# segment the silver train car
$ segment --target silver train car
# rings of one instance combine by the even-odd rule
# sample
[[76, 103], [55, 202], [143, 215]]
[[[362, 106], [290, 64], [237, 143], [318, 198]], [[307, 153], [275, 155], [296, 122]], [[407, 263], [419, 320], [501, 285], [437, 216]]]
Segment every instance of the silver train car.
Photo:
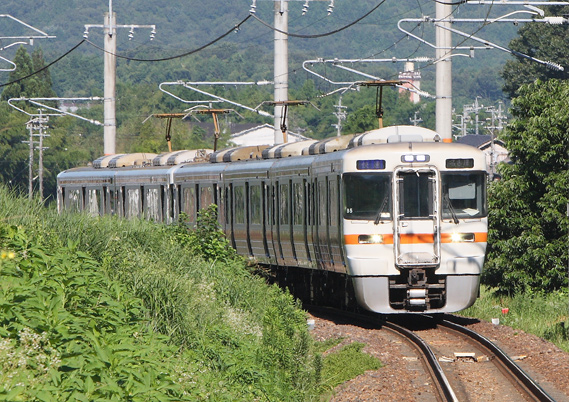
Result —
[[83, 211], [92, 215], [113, 214], [127, 218], [142, 218], [169, 223], [176, 222], [183, 212], [191, 224], [195, 223], [198, 210], [214, 202], [219, 208], [219, 221], [233, 247], [243, 256], [282, 272], [308, 272], [301, 286], [306, 293], [341, 298], [349, 291], [361, 307], [374, 312], [389, 314], [413, 312], [426, 313], [454, 312], [469, 307], [477, 298], [487, 242], [486, 163], [483, 153], [476, 148], [462, 144], [442, 142], [434, 131], [412, 126], [393, 126], [355, 135], [277, 145], [234, 148], [209, 154], [207, 159], [188, 151], [163, 155], [140, 154], [111, 156], [98, 159], [89, 167], [68, 170], [58, 174], [58, 207], [60, 211]]

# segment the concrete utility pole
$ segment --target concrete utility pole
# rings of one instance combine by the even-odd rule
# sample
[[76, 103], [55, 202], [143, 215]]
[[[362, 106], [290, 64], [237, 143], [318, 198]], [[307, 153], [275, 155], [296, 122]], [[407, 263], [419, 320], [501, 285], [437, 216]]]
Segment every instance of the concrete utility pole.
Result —
[[104, 56], [104, 155], [116, 154], [116, 26], [114, 26], [113, 21], [116, 21], [116, 14], [112, 13], [112, 0], [110, 0], [110, 11], [105, 14], [104, 43], [104, 47], [105, 51]]
[[275, 103], [274, 112], [274, 143], [279, 144], [284, 142], [284, 136], [281, 129], [281, 124], [288, 126], [288, 118], [281, 122], [283, 115], [285, 106], [277, 103], [288, 101], [288, 36], [278, 31], [288, 32], [288, 1], [276, 1], [274, 4], [274, 24], [276, 29], [274, 35], [274, 99]]
[[134, 28], [152, 28], [150, 40], [153, 40], [156, 30], [155, 25], [116, 25], [116, 15], [112, 10], [112, 0], [109, 0], [109, 11], [104, 14], [104, 25], [85, 24], [84, 38], [88, 38], [88, 32], [90, 28], [103, 28], [104, 36], [104, 155], [116, 154], [116, 50], [117, 46], [116, 37], [117, 28], [130, 28], [129, 39], [133, 38]]
[[[294, 0], [270, 0], [274, 2], [274, 25], [275, 29], [274, 38], [274, 137], [274, 144], [279, 144], [285, 142], [281, 126], [288, 126], [288, 119], [286, 115], [285, 110], [288, 100], [288, 34], [288, 19], [289, 9], [288, 2]], [[330, 3], [327, 9], [328, 15], [332, 14], [334, 7], [334, 0], [305, 0], [302, 10], [302, 15], [306, 14], [309, 8], [310, 1], [329, 1]], [[253, 0], [250, 9], [250, 13], [255, 13], [257, 0]]]
[[436, 131], [440, 135], [444, 142], [452, 142], [452, 64], [451, 60], [452, 46], [452, 41], [451, 32], [443, 27], [450, 27], [450, 23], [448, 19], [452, 13], [452, 6], [450, 2], [446, 3], [437, 0], [435, 8], [436, 16], [437, 21], [443, 20], [447, 20], [440, 23], [441, 27], [436, 26], [436, 57], [437, 61], [436, 66]]

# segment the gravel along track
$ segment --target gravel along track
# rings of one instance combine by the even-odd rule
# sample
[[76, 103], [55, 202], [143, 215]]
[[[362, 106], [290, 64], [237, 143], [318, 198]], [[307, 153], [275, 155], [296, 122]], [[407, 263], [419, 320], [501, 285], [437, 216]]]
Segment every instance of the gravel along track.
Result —
[[[347, 320], [334, 317], [330, 314], [317, 312], [311, 315], [315, 322], [315, 327], [311, 332], [316, 341], [342, 337], [342, 345], [352, 342], [359, 342], [367, 344], [363, 351], [382, 360], [384, 367], [375, 371], [370, 371], [337, 387], [335, 395], [330, 401], [409, 401], [428, 402], [437, 400], [431, 379], [417, 357], [417, 352], [397, 335], [384, 330], [351, 323]], [[492, 363], [487, 360], [483, 352], [474, 349], [471, 344], [461, 343], [452, 335], [447, 332], [431, 328], [418, 331], [418, 335], [430, 344], [437, 356], [460, 401], [473, 401], [520, 402], [525, 400]], [[496, 344], [506, 353], [554, 399], [559, 402], [569, 401], [569, 354], [538, 337], [502, 326], [475, 320], [465, 319], [459, 323], [477, 332]], [[458, 359], [453, 353], [459, 353]], [[467, 353], [474, 354], [474, 359]]]

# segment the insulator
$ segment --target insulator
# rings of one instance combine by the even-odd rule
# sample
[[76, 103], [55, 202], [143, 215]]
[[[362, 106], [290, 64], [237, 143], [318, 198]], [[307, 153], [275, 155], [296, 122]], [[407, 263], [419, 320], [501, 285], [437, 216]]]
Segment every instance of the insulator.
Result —
[[564, 67], [559, 64], [550, 61], [546, 61], [545, 64], [547, 68], [559, 71], [564, 71]]
[[567, 20], [563, 17], [545, 17], [544, 19], [548, 24], [555, 25], [561, 25], [565, 23], [566, 21]]

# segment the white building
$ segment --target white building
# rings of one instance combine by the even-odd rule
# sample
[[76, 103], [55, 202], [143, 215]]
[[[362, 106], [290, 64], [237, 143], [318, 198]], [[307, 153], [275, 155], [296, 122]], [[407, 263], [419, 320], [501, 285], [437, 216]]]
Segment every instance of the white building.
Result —
[[[274, 126], [269, 124], [265, 124], [255, 127], [235, 133], [230, 136], [229, 142], [235, 144], [235, 146], [264, 145], [275, 145], [274, 136], [275, 138], [274, 130]], [[299, 134], [287, 131], [288, 142], [295, 142], [310, 139]]]

